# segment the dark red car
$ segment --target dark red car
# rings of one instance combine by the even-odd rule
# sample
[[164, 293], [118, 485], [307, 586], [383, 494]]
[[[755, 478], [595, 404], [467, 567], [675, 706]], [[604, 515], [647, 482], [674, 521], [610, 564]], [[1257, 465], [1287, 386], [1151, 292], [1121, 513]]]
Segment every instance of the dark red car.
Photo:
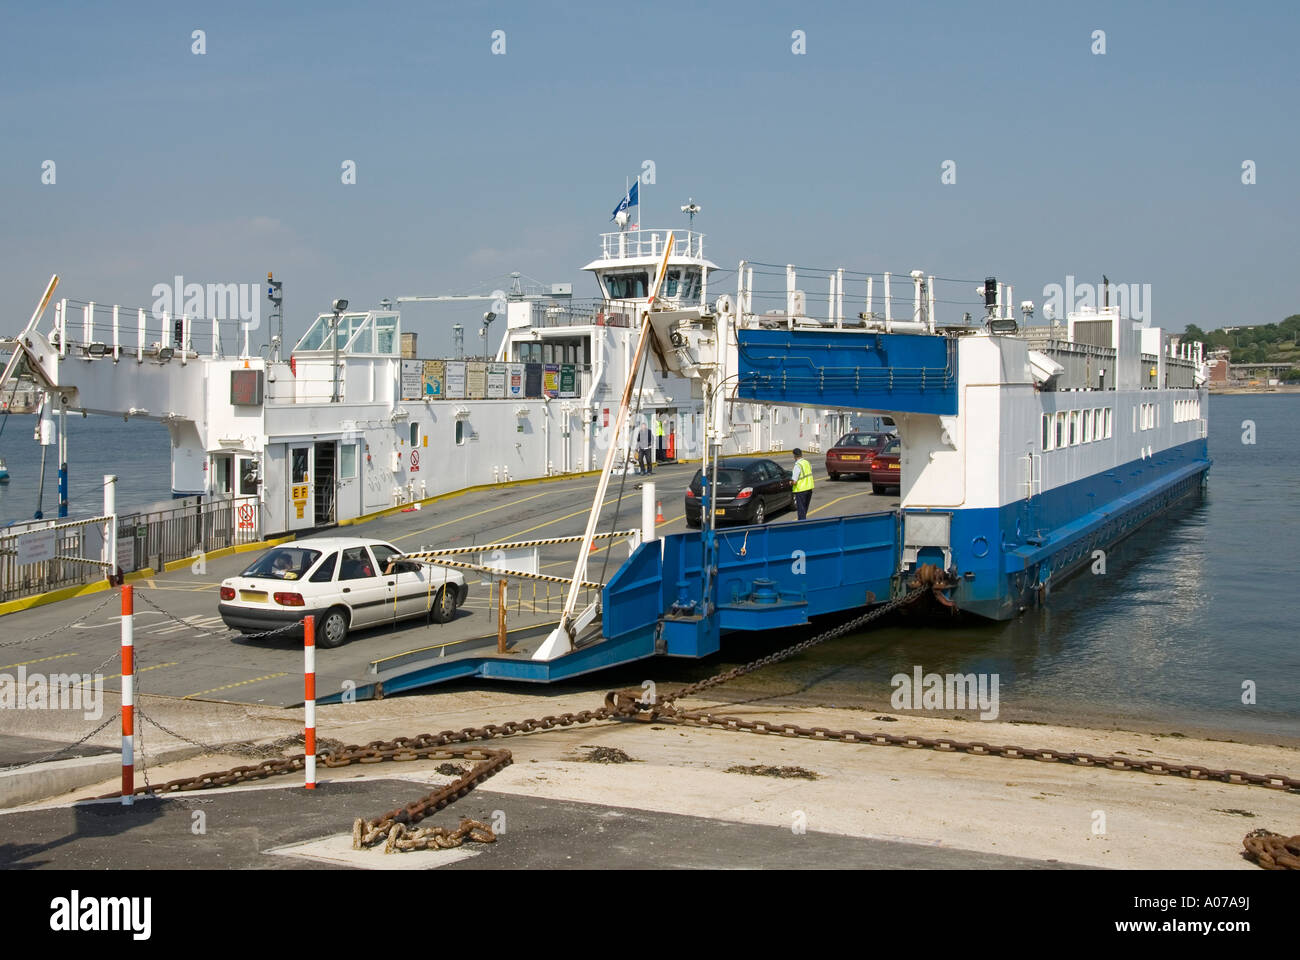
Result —
[[888, 488], [900, 488], [900, 465], [901, 441], [897, 438], [891, 438], [888, 442], [870, 461], [870, 477], [873, 493], [882, 493]]
[[891, 433], [855, 431], [844, 435], [826, 454], [826, 469], [830, 479], [834, 481], [845, 475], [858, 474], [870, 474], [872, 458], [894, 437]]

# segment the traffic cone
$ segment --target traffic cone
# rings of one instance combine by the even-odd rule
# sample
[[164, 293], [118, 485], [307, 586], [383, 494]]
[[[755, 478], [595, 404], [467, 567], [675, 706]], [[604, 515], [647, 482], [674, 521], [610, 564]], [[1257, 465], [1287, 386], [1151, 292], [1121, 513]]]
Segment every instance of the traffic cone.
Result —
[[593, 539], [589, 549], [589, 553], [596, 552], [598, 548], [596, 543]]
[[655, 519], [657, 523], [661, 523], [665, 522], [665, 520], [662, 509], [662, 502], [657, 500], [657, 514]]

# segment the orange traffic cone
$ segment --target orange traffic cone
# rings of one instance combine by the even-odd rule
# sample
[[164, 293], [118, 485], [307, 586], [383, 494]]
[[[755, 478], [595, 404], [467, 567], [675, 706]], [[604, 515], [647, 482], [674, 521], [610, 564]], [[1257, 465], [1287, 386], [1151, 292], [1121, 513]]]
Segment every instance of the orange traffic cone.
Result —
[[596, 552], [598, 548], [596, 543], [594, 539], [589, 548], [589, 552]]
[[665, 520], [662, 509], [662, 502], [658, 500], [657, 505], [657, 514], [655, 519], [657, 523], [665, 522]]

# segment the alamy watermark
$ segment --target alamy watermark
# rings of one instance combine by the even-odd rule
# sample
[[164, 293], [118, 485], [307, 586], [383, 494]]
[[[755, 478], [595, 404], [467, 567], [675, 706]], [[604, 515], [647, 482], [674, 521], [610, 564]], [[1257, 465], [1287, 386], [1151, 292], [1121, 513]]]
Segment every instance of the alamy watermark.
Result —
[[891, 696], [891, 706], [897, 710], [923, 709], [928, 710], [951, 710], [979, 709], [981, 720], [995, 720], [999, 712], [999, 674], [951, 674], [925, 673], [920, 665], [914, 666], [911, 674], [897, 673], [891, 679], [891, 684], [895, 689]]
[[6, 673], [0, 674], [0, 710], [81, 710], [86, 720], [98, 720], [103, 716], [103, 674], [55, 674], [27, 673], [25, 666], [18, 666], [16, 676]]
[[163, 283], [154, 284], [151, 294], [154, 298], [152, 314], [156, 320], [186, 318], [212, 321], [237, 320], [247, 330], [257, 330], [260, 325], [260, 283], [188, 283], [178, 274], [171, 284]]
[[1048, 284], [1043, 287], [1044, 316], [1066, 319], [1069, 313], [1087, 310], [1098, 310], [1104, 306], [1117, 308], [1120, 318], [1134, 321], [1136, 325], [1149, 326], [1151, 313], [1151, 285], [1132, 283], [1108, 283], [1103, 284], [1077, 283], [1073, 275], [1067, 275], [1065, 284]]

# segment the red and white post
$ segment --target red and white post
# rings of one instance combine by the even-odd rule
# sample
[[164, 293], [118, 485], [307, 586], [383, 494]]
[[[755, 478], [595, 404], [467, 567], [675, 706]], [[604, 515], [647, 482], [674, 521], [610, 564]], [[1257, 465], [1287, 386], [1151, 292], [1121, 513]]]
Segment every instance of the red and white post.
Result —
[[315, 789], [316, 783], [315, 653], [314, 616], [309, 615], [304, 618], [304, 649], [305, 721], [304, 742], [306, 789]]
[[121, 709], [122, 733], [122, 774], [121, 801], [123, 805], [132, 805], [134, 790], [134, 711], [133, 586], [123, 585], [121, 589]]

